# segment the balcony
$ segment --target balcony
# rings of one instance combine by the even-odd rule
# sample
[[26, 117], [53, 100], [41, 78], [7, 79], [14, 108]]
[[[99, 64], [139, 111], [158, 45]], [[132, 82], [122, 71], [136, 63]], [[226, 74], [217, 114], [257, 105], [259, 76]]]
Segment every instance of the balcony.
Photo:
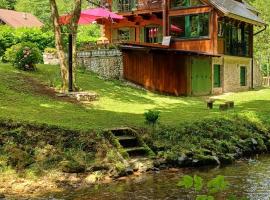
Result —
[[112, 11], [116, 12], [120, 12], [122, 13], [135, 11], [154, 10], [161, 10], [162, 8], [162, 0], [114, 0], [111, 7], [112, 7]]
[[137, 10], [161, 10], [162, 8], [162, 0], [149, 0], [145, 1], [139, 1], [139, 3], [137, 5]]

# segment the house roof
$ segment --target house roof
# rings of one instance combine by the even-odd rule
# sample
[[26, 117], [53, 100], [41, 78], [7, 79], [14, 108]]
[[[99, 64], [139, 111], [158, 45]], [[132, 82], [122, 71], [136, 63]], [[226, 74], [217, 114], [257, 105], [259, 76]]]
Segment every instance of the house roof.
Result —
[[259, 26], [263, 26], [267, 24], [255, 13], [256, 9], [247, 3], [243, 1], [243, 3], [239, 2], [235, 0], [209, 0], [210, 3], [219, 10], [226, 16], [244, 21], [245, 21], [248, 23], [254, 24]]
[[11, 10], [1, 9], [0, 10], [0, 20], [1, 20], [6, 24], [10, 26], [15, 28], [24, 27], [39, 27], [43, 26], [43, 23], [38, 20], [38, 18], [33, 15], [29, 13], [19, 12]]

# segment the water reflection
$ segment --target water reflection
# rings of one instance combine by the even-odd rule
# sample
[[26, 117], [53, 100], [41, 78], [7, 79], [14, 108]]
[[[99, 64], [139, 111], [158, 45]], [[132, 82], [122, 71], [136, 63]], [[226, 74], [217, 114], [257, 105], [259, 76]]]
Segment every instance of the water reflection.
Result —
[[210, 179], [218, 175], [224, 175], [231, 185], [230, 191], [228, 191], [228, 194], [234, 194], [247, 197], [252, 200], [270, 200], [270, 156], [262, 156], [256, 160], [250, 160], [239, 162], [223, 168], [183, 169], [176, 172], [168, 171], [163, 171], [159, 173], [150, 173], [133, 179], [129, 179], [112, 183], [107, 185], [101, 185], [77, 191], [68, 191], [64, 193], [51, 195], [53, 197], [58, 199], [77, 200], [150, 200], [183, 200], [194, 199], [191, 193], [187, 193], [176, 186], [176, 184], [181, 177], [185, 174], [190, 174], [188, 175], [196, 174], [203, 177], [205, 180]]

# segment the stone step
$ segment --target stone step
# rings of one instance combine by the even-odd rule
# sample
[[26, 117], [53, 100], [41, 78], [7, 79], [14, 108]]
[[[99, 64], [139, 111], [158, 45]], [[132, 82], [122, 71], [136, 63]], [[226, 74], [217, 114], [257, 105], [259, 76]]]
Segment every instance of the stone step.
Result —
[[122, 147], [126, 148], [131, 147], [135, 147], [140, 145], [138, 139], [136, 137], [132, 136], [116, 136], [116, 137], [121, 145], [122, 145]]
[[125, 135], [123, 136], [116, 136], [116, 137], [119, 141], [126, 140], [136, 140], [138, 139], [134, 136], [129, 136]]
[[133, 157], [136, 156], [143, 156], [147, 154], [147, 152], [145, 148], [143, 147], [133, 147], [129, 148], [125, 148], [126, 152], [130, 155], [129, 156]]
[[119, 128], [117, 129], [111, 129], [110, 131], [116, 136], [132, 136], [131, 131], [132, 133], [132, 130], [128, 128]]

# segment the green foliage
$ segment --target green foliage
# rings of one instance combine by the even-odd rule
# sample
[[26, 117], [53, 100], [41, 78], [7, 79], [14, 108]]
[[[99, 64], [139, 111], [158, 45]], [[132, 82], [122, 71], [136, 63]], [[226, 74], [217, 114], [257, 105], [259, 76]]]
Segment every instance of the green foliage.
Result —
[[156, 124], [159, 118], [160, 114], [160, 112], [156, 110], [148, 110], [148, 111], [144, 113], [146, 123], [153, 125]]
[[[7, 49], [14, 45], [19, 43], [30, 42], [36, 44], [37, 47], [43, 52], [46, 47], [54, 47], [54, 36], [52, 31], [44, 32], [40, 29], [34, 28], [22, 28], [14, 29], [10, 27], [1, 25], [0, 32], [0, 57], [2, 57]], [[1, 59], [5, 60], [5, 57]]]
[[13, 64], [14, 64], [16, 57], [17, 53], [22, 47], [22, 43], [17, 43], [19, 44], [16, 44], [7, 49], [3, 57], [2, 56], [2, 61], [9, 62]]
[[[36, 16], [44, 23], [46, 27], [45, 28], [49, 30], [51, 27], [51, 20], [50, 16], [51, 14], [49, 1], [45, 0], [31, 0], [31, 3], [29, 3], [29, 0], [17, 0], [15, 7], [17, 11], [26, 12], [32, 13], [32, 14]], [[59, 11], [61, 15], [63, 14], [70, 13], [71, 9], [72, 10], [74, 3], [74, 1], [66, 0], [57, 0], [57, 4]], [[88, 2], [86, 1], [82, 1], [82, 7], [83, 9], [87, 8], [88, 4]]]
[[216, 119], [210, 119], [185, 125], [180, 128], [171, 128], [164, 126], [160, 126], [155, 129], [155, 131], [148, 131], [145, 137], [150, 147], [158, 153], [162, 148], [163, 157], [167, 158], [167, 161], [175, 165], [183, 167], [188, 166], [195, 166], [212, 165], [227, 164], [242, 156], [262, 152], [266, 152], [269, 147], [269, 136], [267, 130], [258, 124], [250, 121], [248, 119], [236, 117], [232, 117], [231, 119], [222, 118]]
[[36, 68], [36, 64], [37, 64], [42, 61], [42, 55], [40, 51], [36, 46], [35, 44], [31, 43], [27, 42], [29, 43], [22, 43], [16, 54], [15, 60], [14, 61], [14, 65], [19, 69], [27, 71], [30, 70], [35, 70]]
[[183, 180], [179, 181], [177, 185], [180, 187], [182, 186], [186, 189], [191, 189], [189, 188], [193, 187], [193, 177], [189, 176], [190, 175], [186, 175], [181, 179]]
[[50, 54], [57, 55], [57, 49], [56, 48], [52, 48], [49, 47], [45, 48], [44, 52]]
[[16, 2], [16, 0], [0, 0], [0, 8], [12, 10], [14, 10]]
[[209, 193], [218, 193], [226, 190], [227, 188], [228, 190], [228, 183], [229, 182], [225, 181], [225, 177], [223, 176], [218, 175], [218, 176], [213, 179], [207, 183], [207, 188], [208, 186]]
[[[224, 176], [219, 175], [206, 183], [207, 184], [203, 184], [203, 179], [195, 174], [193, 177], [186, 175], [177, 183], [178, 186], [188, 190], [194, 190], [196, 195], [196, 200], [213, 200], [215, 199], [215, 195], [220, 194], [221, 194], [227, 190], [230, 184], [226, 181]], [[237, 197], [231, 195], [231, 196], [226, 199], [231, 200], [232, 200]], [[206, 193], [204, 194], [198, 194], [200, 193]]]
[[[102, 144], [102, 141], [93, 133], [86, 133], [77, 131], [67, 130], [56, 127], [44, 125], [24, 124], [15, 123], [11, 121], [6, 121], [0, 120], [0, 128], [1, 132], [0, 137], [0, 156], [5, 157], [5, 163], [0, 163], [1, 168], [4, 166], [10, 167], [18, 171], [24, 171], [32, 168], [37, 174], [45, 170], [54, 169], [59, 169], [67, 173], [84, 172], [86, 167], [94, 163], [96, 152], [98, 148], [97, 143]], [[104, 151], [106, 151], [106, 146], [103, 146]]]

